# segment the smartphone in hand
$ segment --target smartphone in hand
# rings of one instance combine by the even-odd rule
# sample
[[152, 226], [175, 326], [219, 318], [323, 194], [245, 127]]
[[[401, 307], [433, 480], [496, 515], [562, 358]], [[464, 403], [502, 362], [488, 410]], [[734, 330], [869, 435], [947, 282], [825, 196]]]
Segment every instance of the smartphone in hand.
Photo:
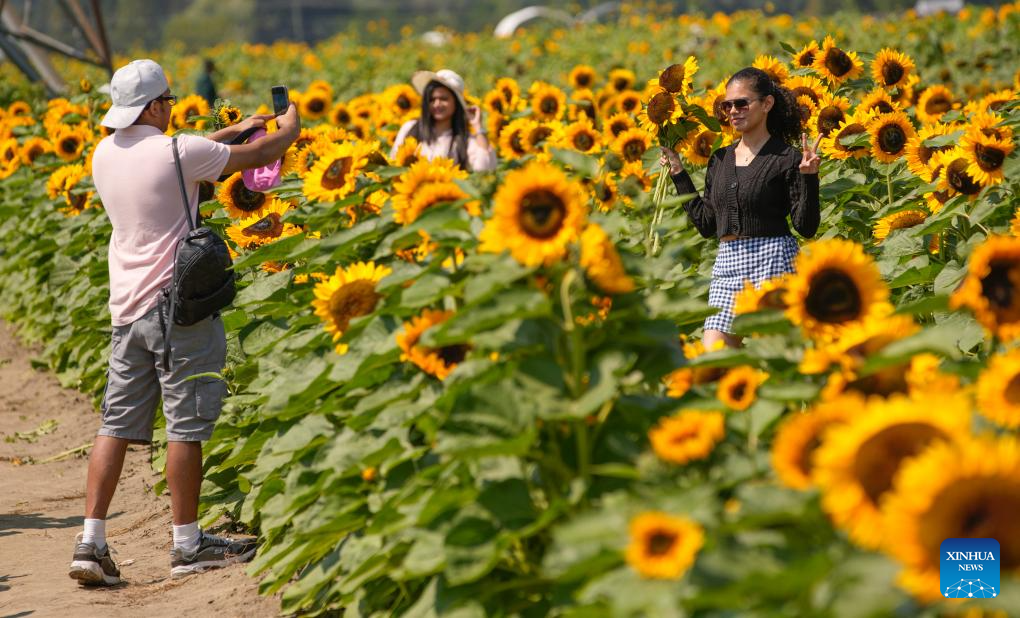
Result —
[[274, 114], [278, 116], [286, 112], [290, 105], [289, 92], [287, 87], [282, 85], [273, 86], [271, 90]]

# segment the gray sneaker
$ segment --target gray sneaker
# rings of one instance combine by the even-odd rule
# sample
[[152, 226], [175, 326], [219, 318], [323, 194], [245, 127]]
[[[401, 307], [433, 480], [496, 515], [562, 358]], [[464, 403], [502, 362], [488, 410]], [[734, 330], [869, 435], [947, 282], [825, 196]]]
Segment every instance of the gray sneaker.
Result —
[[69, 572], [70, 577], [78, 581], [82, 585], [114, 585], [121, 582], [119, 570], [111, 556], [111, 548], [107, 543], [101, 552], [93, 542], [81, 542], [82, 535], [79, 533]]
[[177, 578], [211, 569], [223, 567], [230, 564], [248, 561], [254, 556], [257, 546], [255, 539], [248, 539], [236, 540], [202, 532], [198, 547], [194, 552], [187, 551], [182, 548], [174, 548], [171, 552], [171, 578]]

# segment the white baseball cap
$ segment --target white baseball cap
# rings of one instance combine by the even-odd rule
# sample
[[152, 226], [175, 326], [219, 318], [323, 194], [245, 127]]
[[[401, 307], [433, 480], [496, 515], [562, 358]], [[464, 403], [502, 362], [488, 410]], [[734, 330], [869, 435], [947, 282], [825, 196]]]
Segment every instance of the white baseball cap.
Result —
[[424, 94], [426, 88], [430, 82], [436, 81], [450, 89], [466, 111], [468, 106], [464, 94], [465, 85], [464, 81], [460, 75], [453, 71], [448, 69], [442, 69], [436, 72], [428, 71], [418, 71], [413, 74], [411, 82], [413, 86], [420, 94]]
[[104, 126], [115, 129], [122, 129], [133, 124], [149, 102], [162, 95], [170, 87], [165, 75], [159, 64], [148, 58], [133, 61], [117, 70], [112, 77], [109, 88], [112, 101], [112, 105], [100, 123]]

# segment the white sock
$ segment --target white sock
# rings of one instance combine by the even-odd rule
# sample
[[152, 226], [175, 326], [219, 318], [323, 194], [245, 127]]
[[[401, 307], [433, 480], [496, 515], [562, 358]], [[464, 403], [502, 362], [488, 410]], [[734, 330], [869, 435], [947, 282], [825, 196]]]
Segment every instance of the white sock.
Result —
[[173, 544], [174, 548], [182, 548], [188, 551], [194, 551], [198, 548], [201, 535], [201, 531], [198, 525], [197, 521], [183, 525], [173, 525]]
[[94, 543], [98, 550], [102, 550], [106, 545], [105, 530], [106, 532], [106, 523], [104, 519], [100, 519], [84, 518], [84, 532], [82, 538], [82, 543]]

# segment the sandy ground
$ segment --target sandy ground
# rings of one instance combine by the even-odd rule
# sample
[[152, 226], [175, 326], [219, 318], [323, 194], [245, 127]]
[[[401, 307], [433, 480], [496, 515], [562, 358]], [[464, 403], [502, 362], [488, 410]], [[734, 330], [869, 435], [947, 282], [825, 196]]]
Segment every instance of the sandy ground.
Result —
[[[174, 581], [170, 579], [171, 520], [169, 495], [157, 496], [149, 490], [160, 479], [149, 467], [149, 447], [130, 447], [107, 525], [107, 535], [125, 582], [114, 588], [82, 588], [66, 574], [74, 547], [74, 537], [82, 528], [87, 460], [82, 455], [42, 464], [44, 459], [91, 442], [99, 425], [99, 416], [84, 395], [60, 387], [53, 375], [31, 369], [30, 360], [35, 352], [18, 344], [9, 325], [0, 322], [0, 617], [45, 616], [143, 616], [147, 618], [190, 616], [277, 616], [280, 599], [258, 596], [256, 581], [246, 576], [243, 564]], [[13, 436], [18, 432], [32, 432], [55, 420], [55, 428], [31, 441]]]

